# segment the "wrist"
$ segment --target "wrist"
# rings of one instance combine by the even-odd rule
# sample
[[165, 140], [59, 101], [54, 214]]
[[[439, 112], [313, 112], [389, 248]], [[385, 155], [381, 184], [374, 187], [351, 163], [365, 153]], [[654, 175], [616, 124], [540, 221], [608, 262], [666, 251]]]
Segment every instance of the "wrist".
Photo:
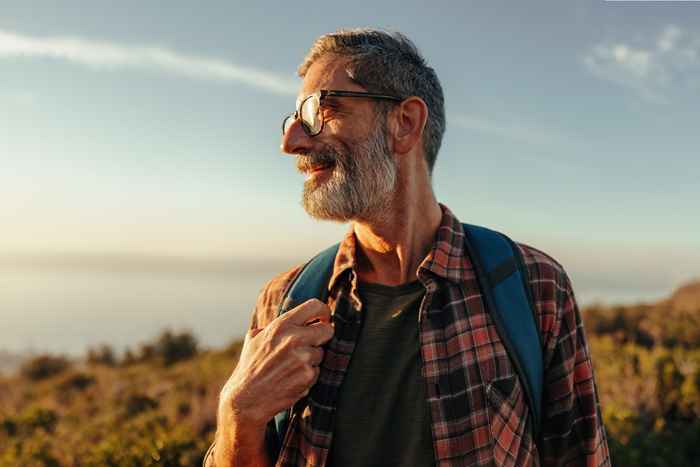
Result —
[[246, 410], [236, 403], [235, 399], [230, 399], [220, 404], [217, 416], [217, 433], [228, 443], [251, 445], [260, 444], [264, 443], [265, 432], [268, 420], [255, 415], [256, 410]]
[[248, 407], [240, 402], [233, 394], [229, 394], [228, 397], [221, 397], [217, 413], [218, 426], [234, 427], [241, 427], [247, 432], [264, 432], [268, 421], [267, 417], [261, 416], [260, 410], [255, 407]]
[[214, 457], [216, 466], [237, 466], [241, 465], [262, 466], [269, 466], [268, 457], [265, 447], [265, 433], [266, 425], [255, 425], [249, 424], [244, 420], [230, 413], [218, 419], [218, 426], [216, 431]]

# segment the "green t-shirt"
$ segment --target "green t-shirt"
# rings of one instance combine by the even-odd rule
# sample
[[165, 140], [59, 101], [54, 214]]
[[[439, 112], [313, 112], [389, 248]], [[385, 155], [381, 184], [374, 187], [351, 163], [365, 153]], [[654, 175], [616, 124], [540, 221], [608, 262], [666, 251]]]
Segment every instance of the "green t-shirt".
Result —
[[376, 284], [360, 283], [358, 289], [363, 305], [363, 322], [361, 332], [339, 393], [333, 438], [328, 465], [335, 467], [405, 466], [434, 466], [432, 435], [423, 379], [421, 375], [421, 362], [418, 329], [418, 312], [425, 290], [421, 283], [416, 282], [393, 287]]

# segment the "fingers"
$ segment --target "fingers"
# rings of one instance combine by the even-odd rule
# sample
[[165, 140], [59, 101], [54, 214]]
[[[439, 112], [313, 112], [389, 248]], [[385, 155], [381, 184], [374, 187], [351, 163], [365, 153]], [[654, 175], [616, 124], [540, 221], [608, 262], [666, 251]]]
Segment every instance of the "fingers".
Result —
[[330, 322], [331, 312], [328, 305], [315, 298], [307, 301], [285, 313], [282, 318], [290, 322], [299, 326], [305, 325], [311, 321], [317, 320], [328, 323]]
[[319, 322], [306, 326], [298, 326], [293, 329], [293, 331], [298, 337], [300, 342], [312, 346], [317, 347], [322, 345], [329, 341], [334, 336], [334, 328], [329, 323], [323, 322]]
[[254, 329], [249, 329], [245, 337], [246, 340], [251, 339], [253, 338], [263, 330], [263, 328], [252, 328]]
[[[263, 330], [262, 328], [254, 328], [252, 329], [248, 329], [244, 337], [243, 345], [243, 349], [249, 348], [252, 344], [254, 347], [254, 344], [250, 342], [253, 338]], [[242, 353], [246, 353], [244, 352], [242, 351]]]
[[316, 348], [313, 348], [313, 353], [312, 358], [310, 362], [312, 366], [317, 367], [322, 363], [324, 356], [324, 350], [318, 347], [314, 347]]
[[299, 373], [299, 377], [301, 381], [301, 383], [305, 388], [304, 395], [307, 395], [310, 389], [317, 381], [320, 374], [320, 367], [309, 367], [303, 371]]
[[324, 351], [319, 347], [302, 347], [297, 349], [297, 354], [302, 361], [306, 364], [312, 367], [318, 367], [322, 363], [324, 355]]

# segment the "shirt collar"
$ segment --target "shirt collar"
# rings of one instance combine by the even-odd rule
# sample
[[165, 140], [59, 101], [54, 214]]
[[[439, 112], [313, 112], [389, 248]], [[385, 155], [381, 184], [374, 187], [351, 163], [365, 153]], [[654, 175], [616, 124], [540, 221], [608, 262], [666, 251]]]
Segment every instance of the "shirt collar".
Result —
[[440, 225], [437, 229], [431, 249], [418, 268], [418, 276], [423, 277], [422, 273], [428, 271], [439, 277], [446, 279], [452, 282], [459, 283], [473, 277], [474, 273], [472, 262], [466, 253], [464, 243], [465, 239], [462, 224], [446, 206], [440, 204], [443, 214]]
[[[425, 273], [430, 273], [441, 278], [457, 283], [463, 282], [473, 276], [473, 265], [464, 250], [464, 235], [461, 223], [446, 206], [440, 204], [442, 215], [440, 224], [435, 234], [434, 240], [429, 252], [418, 267], [418, 277], [424, 282], [429, 279]], [[350, 280], [352, 284], [351, 295], [357, 295], [354, 293], [357, 284], [356, 265], [357, 240], [352, 226], [340, 244], [335, 260], [333, 271], [328, 287], [331, 292], [342, 280]]]
[[354, 279], [355, 274], [356, 260], [356, 237], [352, 225], [349, 230], [345, 235], [344, 239], [341, 242], [335, 258], [333, 272], [328, 287], [332, 291], [338, 281], [346, 276], [346, 274], [349, 270]]

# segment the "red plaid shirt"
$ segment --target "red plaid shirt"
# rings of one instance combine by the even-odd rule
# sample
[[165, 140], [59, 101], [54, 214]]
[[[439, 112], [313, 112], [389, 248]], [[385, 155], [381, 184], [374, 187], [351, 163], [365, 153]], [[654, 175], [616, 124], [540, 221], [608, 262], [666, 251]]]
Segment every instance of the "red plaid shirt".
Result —
[[[525, 393], [484, 303], [471, 261], [465, 253], [461, 223], [442, 205], [443, 217], [430, 252], [418, 267], [418, 277], [427, 290], [420, 308], [418, 322], [422, 371], [431, 421], [435, 464], [439, 466], [610, 466], [606, 435], [602, 422], [590, 355], [571, 284], [561, 265], [539, 250], [519, 244], [529, 275], [543, 346], [545, 372], [542, 432], [537, 440], [533, 439]], [[352, 231], [345, 236], [337, 254], [329, 287], [335, 334], [327, 345], [319, 379], [302, 406], [296, 405], [276, 466], [325, 466], [333, 439], [333, 419], [340, 386], [346, 373], [359, 333], [362, 316], [355, 269], [356, 237]], [[263, 327], [275, 319], [283, 291], [299, 271], [298, 267], [271, 280], [259, 296], [251, 327]]]

